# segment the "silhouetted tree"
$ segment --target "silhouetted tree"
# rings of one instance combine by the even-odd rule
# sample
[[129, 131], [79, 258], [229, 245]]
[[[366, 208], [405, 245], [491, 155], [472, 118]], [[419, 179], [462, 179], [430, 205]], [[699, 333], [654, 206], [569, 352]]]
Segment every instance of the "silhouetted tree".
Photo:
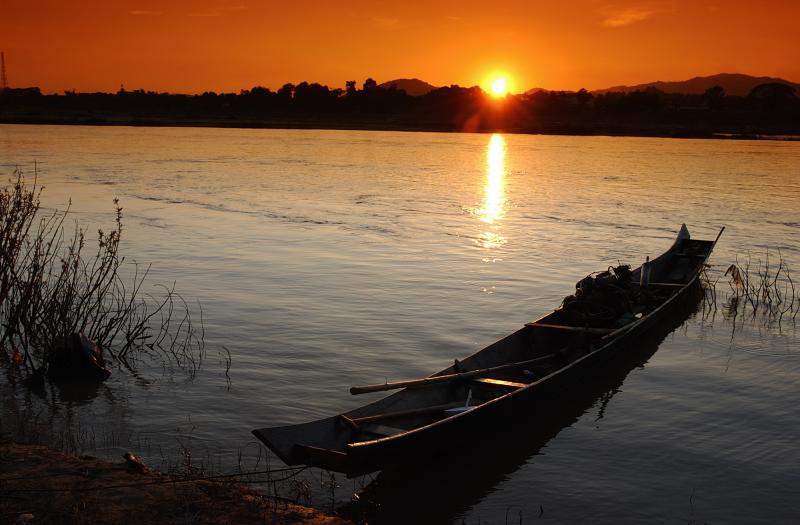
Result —
[[272, 94], [272, 92], [267, 88], [260, 86], [254, 86], [250, 91], [250, 95], [255, 96], [267, 96]]
[[294, 102], [299, 110], [303, 112], [325, 112], [331, 109], [332, 103], [336, 97], [331, 95], [331, 93], [327, 86], [324, 86], [317, 83], [308, 84], [307, 82], [302, 82], [295, 87], [294, 94]]
[[293, 83], [285, 83], [282, 87], [278, 89], [277, 94], [282, 100], [290, 100], [293, 95], [295, 87]]
[[581, 109], [585, 109], [593, 98], [592, 94], [588, 92], [585, 88], [581, 88], [576, 94], [577, 104]]
[[357, 92], [356, 81], [354, 80], [349, 80], [351, 81], [346, 81], [346, 95], [350, 96], [355, 94]]
[[718, 109], [722, 107], [723, 101], [725, 97], [725, 91], [721, 86], [717, 85], [706, 90], [703, 96], [708, 106], [713, 109]]
[[370, 78], [367, 78], [364, 83], [363, 86], [363, 91], [370, 91], [377, 88], [377, 83], [374, 79]]
[[747, 97], [755, 102], [758, 107], [765, 111], [775, 114], [779, 114], [794, 108], [798, 100], [795, 94], [795, 88], [782, 83], [773, 82], [761, 84], [753, 88]]

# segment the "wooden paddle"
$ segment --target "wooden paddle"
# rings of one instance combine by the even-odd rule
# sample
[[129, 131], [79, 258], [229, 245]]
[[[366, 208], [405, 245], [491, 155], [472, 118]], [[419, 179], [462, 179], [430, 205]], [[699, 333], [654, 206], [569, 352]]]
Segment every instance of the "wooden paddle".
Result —
[[354, 395], [359, 394], [376, 392], [411, 387], [418, 387], [450, 381], [468, 379], [482, 376], [499, 371], [515, 368], [522, 366], [539, 362], [556, 357], [558, 352], [532, 359], [487, 368], [420, 379], [395, 382], [390, 382], [350, 388], [350, 393]]

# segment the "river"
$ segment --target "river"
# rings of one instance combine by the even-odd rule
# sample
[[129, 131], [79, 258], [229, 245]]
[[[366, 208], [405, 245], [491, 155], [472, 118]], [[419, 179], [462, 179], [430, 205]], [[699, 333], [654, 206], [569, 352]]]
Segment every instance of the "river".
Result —
[[[729, 292], [724, 270], [736, 261], [783, 257], [791, 270], [800, 270], [800, 142], [347, 131], [1, 125], [0, 172], [8, 179], [17, 165], [44, 185], [43, 205], [64, 210], [71, 198], [72, 216], [90, 231], [113, 223], [113, 198], [119, 198], [124, 214], [123, 251], [128, 260], [152, 265], [151, 283], [172, 283], [190, 304], [202, 303], [206, 349], [204, 364], [194, 378], [146, 367], [137, 377], [118, 369], [91, 399], [70, 400], [53, 391], [43, 399], [5, 385], [4, 428], [19, 424], [12, 412], [45, 418], [54, 436], [92, 453], [115, 458], [130, 449], [162, 469], [185, 460], [184, 449], [219, 472], [231, 471], [240, 461], [252, 466], [264, 450], [250, 434], [253, 428], [302, 422], [345, 411], [377, 397], [350, 396], [349, 386], [428, 376], [554, 309], [584, 275], [621, 262], [635, 265], [666, 250], [683, 222], [697, 238], [714, 238], [721, 226], [727, 227], [711, 259], [718, 297], [716, 313], [699, 311], [616, 377], [565, 409], [563, 421], [537, 434], [535, 419], [497, 430], [497, 442], [447, 460], [437, 474], [421, 469], [418, 480], [394, 481], [373, 522], [437, 523], [622, 522], [796, 523], [800, 518], [800, 409], [800, 343], [794, 322], [768, 323], [758, 318], [733, 320], [723, 311]], [[325, 510], [342, 505], [375, 477], [337, 478], [332, 492], [328, 474], [310, 468], [280, 490]]]

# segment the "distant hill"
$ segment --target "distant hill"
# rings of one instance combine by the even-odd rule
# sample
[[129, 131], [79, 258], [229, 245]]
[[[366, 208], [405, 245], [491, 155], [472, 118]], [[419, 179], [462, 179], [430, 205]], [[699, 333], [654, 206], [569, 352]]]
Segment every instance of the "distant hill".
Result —
[[378, 87], [386, 89], [391, 87], [393, 84], [398, 90], [402, 90], [411, 96], [422, 96], [435, 89], [437, 89], [437, 87], [416, 78], [411, 79], [397, 79], [382, 83]]
[[756, 86], [766, 83], [780, 83], [788, 85], [796, 89], [800, 96], [800, 85], [783, 79], [770, 77], [758, 77], [742, 74], [724, 73], [710, 76], [696, 77], [682, 81], [660, 81], [630, 86], [621, 85], [593, 91], [595, 93], [618, 92], [628, 92], [645, 90], [652, 87], [667, 93], [702, 94], [708, 89], [717, 85], [723, 88], [727, 95], [740, 96], [746, 96]]

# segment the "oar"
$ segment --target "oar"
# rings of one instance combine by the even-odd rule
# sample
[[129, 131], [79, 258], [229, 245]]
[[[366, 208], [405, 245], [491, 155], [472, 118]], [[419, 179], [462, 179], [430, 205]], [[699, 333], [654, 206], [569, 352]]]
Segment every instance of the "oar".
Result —
[[558, 353], [553, 353], [547, 355], [532, 359], [487, 368], [457, 373], [412, 380], [370, 385], [350, 388], [350, 393], [354, 395], [359, 394], [376, 392], [411, 387], [417, 387], [463, 379], [468, 379], [481, 376], [500, 371], [518, 367], [550, 359], [558, 355]]

